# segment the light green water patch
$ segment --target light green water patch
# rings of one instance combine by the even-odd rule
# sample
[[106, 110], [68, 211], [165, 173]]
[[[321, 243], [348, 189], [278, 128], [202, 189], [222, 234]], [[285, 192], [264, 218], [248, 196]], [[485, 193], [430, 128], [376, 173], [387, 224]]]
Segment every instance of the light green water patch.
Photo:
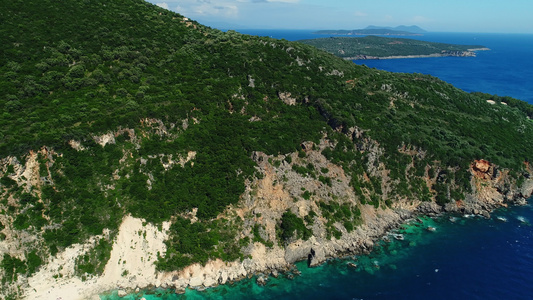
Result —
[[[280, 273], [278, 277], [269, 276], [265, 286], [259, 286], [256, 282], [257, 277], [200, 291], [188, 289], [184, 294], [175, 294], [173, 290], [166, 290], [146, 291], [120, 298], [116, 292], [109, 295], [102, 295], [101, 300], [116, 300], [120, 299], [133, 300], [138, 300], [144, 297], [147, 300], [203, 299], [267, 299], [286, 298], [290, 295], [296, 295], [322, 293], [337, 281], [341, 281], [348, 276], [378, 275], [382, 276], [401, 271], [402, 262], [411, 257], [414, 249], [426, 245], [439, 237], [439, 228], [444, 223], [450, 223], [448, 218], [433, 219], [428, 217], [421, 217], [410, 221], [388, 234], [381, 240], [377, 241], [373, 251], [367, 255], [350, 256], [340, 259], [331, 259], [319, 266], [308, 269], [306, 261], [299, 262], [295, 265], [301, 274], [296, 276], [294, 272]], [[460, 224], [464, 218], [458, 217], [453, 223]]]
[[357, 272], [366, 272], [370, 274], [374, 274], [383, 270], [396, 270], [398, 262], [405, 259], [411, 255], [412, 248], [430, 243], [432, 239], [438, 236], [439, 221], [428, 217], [423, 217], [412, 220], [386, 235], [384, 238], [377, 242], [375, 247], [371, 254], [355, 257], [351, 260], [344, 260], [347, 264], [351, 263], [356, 265], [356, 268], [351, 267]]

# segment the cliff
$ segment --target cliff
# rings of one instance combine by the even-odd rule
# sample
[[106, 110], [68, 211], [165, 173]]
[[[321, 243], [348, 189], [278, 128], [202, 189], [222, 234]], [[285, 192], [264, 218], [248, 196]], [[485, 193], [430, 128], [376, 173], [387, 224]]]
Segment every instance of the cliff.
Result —
[[1, 28], [7, 40], [0, 44], [0, 110], [0, 299], [95, 298], [97, 293], [115, 289], [131, 290], [157, 286], [177, 288], [208, 286], [240, 279], [256, 272], [273, 273], [288, 269], [296, 260], [309, 259], [311, 266], [323, 262], [325, 258], [370, 251], [375, 240], [408, 218], [450, 211], [484, 214], [499, 206], [523, 202], [532, 192], [530, 160], [533, 134], [529, 105], [518, 100], [488, 103], [494, 96], [466, 93], [434, 77], [418, 74], [394, 74], [359, 66], [300, 43], [217, 31], [141, 0], [91, 1], [16, 1], [4, 5]]
[[[174, 288], [178, 293], [187, 288], [203, 288], [223, 284], [258, 274], [264, 274], [263, 279], [285, 272], [292, 272], [292, 263], [306, 259], [311, 267], [322, 263], [328, 258], [370, 252], [378, 239], [407, 220], [418, 216], [435, 215], [445, 212], [455, 212], [487, 216], [494, 209], [510, 205], [522, 204], [533, 194], [533, 169], [526, 163], [527, 179], [518, 187], [508, 170], [501, 169], [485, 160], [474, 160], [470, 167], [472, 192], [457, 200], [441, 206], [432, 201], [421, 201], [415, 198], [397, 197], [388, 171], [381, 162], [385, 151], [358, 129], [352, 128], [348, 137], [359, 144], [362, 152], [375, 158], [366, 164], [364, 177], [377, 176], [383, 192], [381, 204], [361, 204], [363, 195], [357, 195], [350, 184], [352, 178], [342, 167], [334, 163], [323, 155], [325, 149], [335, 149], [337, 143], [325, 134], [318, 143], [304, 142], [301, 151], [278, 156], [255, 151], [251, 157], [257, 164], [258, 177], [248, 182], [239, 202], [229, 207], [217, 217], [237, 226], [235, 239], [252, 241], [242, 251], [246, 258], [233, 261], [209, 259], [204, 263], [190, 265], [179, 271], [161, 271], [156, 268], [158, 257], [164, 257], [170, 244], [166, 242], [172, 235], [170, 221], [157, 226], [147, 224], [145, 220], [127, 215], [122, 219], [116, 234], [106, 231], [79, 244], [73, 244], [45, 262], [34, 275], [18, 278], [17, 285], [22, 288], [18, 295], [27, 299], [67, 298], [72, 299], [99, 299], [97, 295], [105, 291], [118, 290], [122, 293], [150, 287]], [[29, 190], [38, 191], [49, 182], [59, 178], [41, 176], [37, 157], [46, 156], [52, 165], [60, 153], [43, 148], [39, 151], [29, 153], [23, 165], [14, 157], [5, 158], [0, 167], [13, 166], [14, 173], [10, 178]], [[27, 243], [41, 243], [39, 235], [31, 235], [8, 226], [4, 230], [6, 237], [1, 243], [3, 251], [23, 259], [27, 252]], [[79, 261], [94, 250], [102, 240], [113, 241], [108, 259], [104, 261], [101, 275], [80, 274]], [[280, 234], [280, 221], [288, 210], [305, 222], [312, 232], [312, 236], [302, 237], [296, 232], [286, 241]], [[101, 136], [94, 136], [95, 140], [114, 144], [119, 131]], [[427, 174], [422, 175], [429, 190], [442, 174]], [[195, 155], [191, 153], [174, 161], [180, 165], [195, 160]], [[404, 150], [411, 157], [425, 154], [417, 150]], [[78, 142], [70, 141], [71, 146], [85, 152]], [[4, 224], [11, 224], [9, 217], [4, 215], [0, 220]], [[294, 166], [306, 166], [307, 170], [303, 172]], [[386, 199], [397, 198], [388, 206]], [[132, 141], [138, 140], [138, 136], [132, 134]], [[186, 218], [195, 218], [193, 213]]]

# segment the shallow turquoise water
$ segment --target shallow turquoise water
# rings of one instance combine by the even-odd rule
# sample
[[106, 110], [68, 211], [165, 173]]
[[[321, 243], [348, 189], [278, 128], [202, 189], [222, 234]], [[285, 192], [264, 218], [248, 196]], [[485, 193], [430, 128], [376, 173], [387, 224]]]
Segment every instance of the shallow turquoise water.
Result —
[[[321, 294], [333, 287], [330, 283], [347, 276], [352, 276], [358, 273], [366, 273], [372, 275], [389, 271], [397, 270], [396, 263], [409, 257], [410, 248], [430, 243], [433, 238], [425, 228], [438, 226], [434, 220], [429, 217], [410, 222], [392, 233], [403, 235], [405, 240], [399, 240], [389, 235], [387, 241], [382, 240], [371, 255], [357, 256], [352, 256], [341, 259], [332, 259], [320, 266], [309, 269], [304, 261], [296, 264], [297, 269], [301, 272], [301, 275], [287, 278], [294, 273], [281, 274], [278, 278], [270, 277], [267, 285], [263, 287], [256, 284], [256, 277], [229, 285], [225, 285], [205, 290], [206, 291], [187, 290], [185, 294], [179, 295], [170, 290], [145, 291], [120, 298], [115, 291], [110, 295], [102, 295], [101, 300], [115, 300], [119, 299], [136, 300], [143, 297], [147, 300], [174, 299], [249, 299], [298, 298], [298, 295], [311, 295], [316, 293]], [[347, 263], [353, 263], [358, 266], [354, 268]]]
[[[102, 295], [101, 300], [136, 299], [143, 297], [147, 300], [176, 299], [392, 299], [528, 299], [533, 293], [533, 228], [528, 221], [533, 219], [533, 209], [529, 206], [498, 210], [490, 220], [478, 217], [450, 216], [434, 219], [426, 218], [411, 222], [393, 233], [403, 235], [403, 241], [390, 236], [389, 241], [382, 240], [372, 253], [368, 255], [330, 260], [317, 268], [308, 268], [304, 262], [298, 263], [297, 268], [301, 271], [301, 275], [289, 280], [285, 274], [276, 278], [270, 277], [266, 286], [260, 287], [255, 282], [255, 278], [244, 280], [231, 285], [225, 285], [203, 291], [187, 290], [185, 294], [177, 295], [170, 291], [151, 291], [120, 298], [116, 295]], [[430, 226], [436, 228], [434, 232], [426, 230]], [[505, 217], [507, 221], [500, 221], [496, 217]], [[350, 262], [356, 264], [356, 269], [349, 266]]]

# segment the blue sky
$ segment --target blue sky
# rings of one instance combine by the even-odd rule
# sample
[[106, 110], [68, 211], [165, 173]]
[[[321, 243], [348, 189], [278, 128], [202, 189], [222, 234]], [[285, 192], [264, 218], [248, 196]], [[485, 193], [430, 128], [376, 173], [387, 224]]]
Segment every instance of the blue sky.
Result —
[[384, 26], [417, 25], [429, 31], [440, 32], [483, 32], [506, 33], [533, 33], [533, 0], [527, 0], [423, 0], [165, 0], [149, 0], [149, 2], [179, 13], [209, 26], [230, 29], [242, 29], [247, 28], [268, 29], [358, 29], [371, 25]]

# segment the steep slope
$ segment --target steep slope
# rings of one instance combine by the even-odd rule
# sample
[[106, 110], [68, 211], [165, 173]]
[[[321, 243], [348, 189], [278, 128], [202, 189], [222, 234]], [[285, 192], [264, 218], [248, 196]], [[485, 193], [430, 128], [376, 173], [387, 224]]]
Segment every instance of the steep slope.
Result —
[[409, 216], [452, 210], [481, 213], [510, 202], [521, 202], [531, 194], [531, 152], [533, 124], [526, 114], [532, 107], [516, 100], [510, 105], [488, 103], [487, 95], [466, 93], [433, 77], [417, 74], [393, 74], [358, 66], [303, 44], [214, 30], [140, 0], [14, 1], [5, 4], [0, 14], [0, 32], [5, 41], [0, 44], [0, 196], [1, 298], [46, 298], [47, 293], [65, 297], [71, 286], [80, 298], [119, 287], [132, 288], [157, 285], [179, 288], [228, 282], [254, 272], [286, 268], [297, 259], [305, 259], [313, 248], [312, 265], [341, 253], [371, 250], [374, 240]]

